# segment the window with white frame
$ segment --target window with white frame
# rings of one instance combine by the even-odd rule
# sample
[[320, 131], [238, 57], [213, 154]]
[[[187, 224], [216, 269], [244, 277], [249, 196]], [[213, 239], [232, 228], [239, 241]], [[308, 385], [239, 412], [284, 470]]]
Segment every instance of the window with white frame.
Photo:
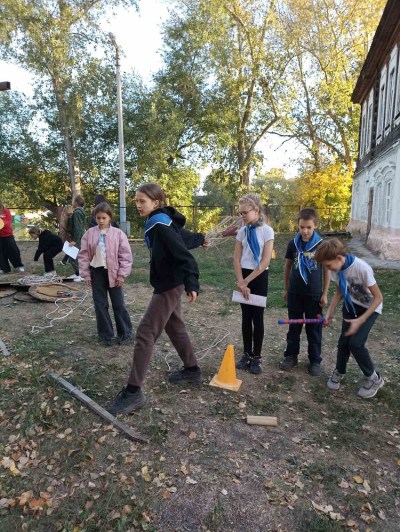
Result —
[[386, 86], [387, 70], [386, 66], [382, 69], [381, 74], [379, 92], [378, 112], [377, 129], [376, 143], [379, 144], [382, 140], [384, 132], [385, 107], [386, 99]]
[[369, 153], [371, 149], [372, 126], [373, 120], [373, 99], [374, 93], [373, 88], [370, 92], [368, 100], [367, 111], [367, 117], [365, 143], [365, 153]]
[[390, 130], [392, 126], [393, 111], [395, 104], [395, 91], [396, 83], [397, 61], [398, 49], [397, 44], [393, 49], [390, 56], [388, 73], [386, 110], [385, 119], [385, 133], [387, 134]]
[[376, 188], [376, 200], [374, 203], [374, 212], [375, 210], [374, 222], [378, 225], [380, 225], [381, 219], [382, 208], [381, 204], [382, 200], [382, 185], [383, 184], [379, 183]]
[[361, 125], [360, 131], [359, 148], [359, 155], [360, 159], [362, 158], [365, 152], [366, 140], [366, 126], [367, 106], [367, 102], [364, 101], [363, 106], [362, 104]]
[[392, 183], [393, 182], [389, 181], [386, 184], [386, 191], [385, 212], [385, 218], [386, 226], [390, 224], [391, 204]]

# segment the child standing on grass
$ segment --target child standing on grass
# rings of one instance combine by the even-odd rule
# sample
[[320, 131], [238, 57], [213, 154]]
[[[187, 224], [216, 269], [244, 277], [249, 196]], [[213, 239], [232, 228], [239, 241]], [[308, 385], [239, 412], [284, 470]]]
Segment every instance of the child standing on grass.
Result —
[[[81, 239], [85, 231], [85, 213], [84, 209], [85, 203], [84, 198], [80, 195], [75, 195], [72, 205], [73, 209], [72, 215], [68, 218], [68, 230], [71, 235], [69, 241], [70, 247], [75, 246], [79, 248], [81, 247]], [[78, 258], [74, 259], [70, 257], [68, 262], [74, 267], [74, 274], [68, 278], [72, 279], [76, 282], [80, 282], [84, 280], [82, 278], [79, 274], [79, 267]]]
[[372, 268], [363, 260], [347, 253], [343, 244], [340, 240], [333, 238], [322, 243], [316, 254], [316, 260], [329, 270], [331, 278], [337, 285], [336, 290], [326, 314], [326, 324], [330, 325], [337, 304], [343, 299], [343, 317], [341, 333], [338, 343], [336, 367], [326, 385], [331, 390], [338, 390], [345, 373], [350, 354], [354, 357], [365, 377], [364, 385], [358, 390], [358, 396], [371, 399], [384, 384], [384, 379], [376, 370], [367, 348], [366, 343], [369, 333], [379, 314], [381, 314], [383, 297], [374, 277]]
[[38, 248], [34, 256], [34, 261], [36, 264], [41, 254], [43, 254], [43, 258], [45, 270], [45, 275], [50, 277], [56, 274], [53, 258], [62, 251], [63, 245], [61, 238], [47, 230], [42, 230], [38, 227], [34, 226], [29, 229], [29, 235], [34, 239], [38, 239], [39, 243]]
[[132, 263], [132, 254], [127, 236], [119, 229], [111, 226], [113, 215], [111, 208], [107, 203], [101, 203], [93, 210], [98, 225], [88, 230], [81, 239], [81, 249], [78, 256], [79, 260], [80, 275], [84, 278], [87, 286], [91, 286], [93, 296], [99, 340], [103, 345], [111, 346], [114, 339], [114, 331], [109, 312], [108, 294], [110, 297], [113, 309], [117, 332], [117, 340], [119, 344], [129, 342], [132, 335], [132, 326], [130, 317], [124, 302], [123, 286], [125, 279], [130, 274]]
[[[323, 280], [323, 268], [315, 261], [315, 254], [322, 241], [321, 236], [317, 233], [318, 217], [316, 210], [311, 208], [303, 208], [298, 215], [298, 222], [299, 232], [288, 244], [285, 257], [284, 280], [285, 289], [284, 298], [287, 303], [289, 319], [316, 318], [322, 314], [322, 308], [326, 305], [330, 279], [327, 271], [325, 271]], [[313, 376], [319, 376], [321, 372], [320, 364], [321, 360], [322, 324], [307, 324], [305, 328], [308, 342], [309, 374]], [[279, 363], [282, 370], [289, 370], [297, 366], [300, 349], [300, 340], [303, 324], [291, 324], [287, 334], [287, 345], [283, 360]]]
[[[72, 205], [65, 205], [62, 209], [60, 217], [59, 226], [59, 235], [63, 243], [66, 241], [72, 240], [70, 232], [68, 231], [69, 219], [73, 212], [73, 208]], [[68, 264], [70, 258], [66, 253], [60, 263], [65, 266]]]
[[20, 252], [13, 235], [12, 218], [10, 211], [3, 204], [0, 199], [0, 274], [6, 274], [11, 272], [10, 262], [11, 263], [15, 271], [24, 272], [24, 265], [22, 264]]
[[155, 343], [164, 329], [183, 362], [183, 368], [169, 374], [168, 381], [175, 384], [201, 384], [201, 372], [195, 356], [192, 344], [181, 316], [181, 297], [185, 291], [190, 302], [195, 302], [199, 291], [198, 268], [195, 259], [187, 249], [178, 228], [171, 217], [172, 211], [165, 208], [166, 199], [163, 191], [157, 183], [142, 184], [137, 190], [135, 200], [139, 215], [147, 218], [145, 226], [145, 241], [150, 251], [150, 282], [154, 289], [152, 298], [136, 332], [132, 367], [127, 386], [121, 390], [109, 408], [109, 412], [115, 415], [119, 413], [127, 414], [142, 407], [146, 401], [142, 387], [151, 359]]
[[[244, 225], [237, 233], [234, 254], [234, 269], [238, 286], [243, 296], [248, 299], [251, 294], [267, 297], [268, 289], [268, 270], [273, 251], [274, 235], [273, 229], [265, 223], [260, 198], [254, 194], [248, 194], [239, 199], [239, 214], [243, 217]], [[248, 304], [241, 304], [242, 314], [242, 331], [244, 351], [240, 361], [236, 364], [236, 368], [249, 371], [254, 374], [261, 374], [261, 353], [264, 335], [264, 308]]]

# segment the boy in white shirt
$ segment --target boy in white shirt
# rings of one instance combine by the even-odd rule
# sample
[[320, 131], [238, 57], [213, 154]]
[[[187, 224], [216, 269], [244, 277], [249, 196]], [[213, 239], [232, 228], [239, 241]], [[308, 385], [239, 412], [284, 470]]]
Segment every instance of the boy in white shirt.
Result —
[[364, 384], [358, 391], [358, 395], [363, 398], [372, 398], [384, 384], [384, 378], [376, 371], [368, 350], [365, 345], [370, 331], [378, 316], [382, 311], [382, 305], [383, 297], [374, 277], [373, 270], [365, 261], [345, 252], [345, 245], [339, 240], [335, 238], [322, 242], [315, 255], [315, 259], [330, 271], [331, 280], [337, 284], [336, 290], [326, 314], [325, 325], [330, 325], [334, 311], [338, 303], [343, 299], [343, 318], [341, 334], [338, 343], [336, 367], [327, 383], [327, 387], [331, 390], [338, 390], [346, 371], [347, 362], [352, 354], [366, 378]]

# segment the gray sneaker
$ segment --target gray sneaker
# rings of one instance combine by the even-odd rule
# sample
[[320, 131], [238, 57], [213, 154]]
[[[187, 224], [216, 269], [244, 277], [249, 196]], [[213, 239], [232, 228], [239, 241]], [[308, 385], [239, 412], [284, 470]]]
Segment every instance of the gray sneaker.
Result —
[[141, 389], [134, 393], [131, 393], [126, 390], [126, 386], [120, 390], [120, 391], [112, 403], [107, 409], [112, 415], [123, 414], [128, 414], [133, 411], [142, 408], [146, 402], [146, 398]]
[[358, 391], [358, 396], [364, 398], [371, 398], [375, 396], [378, 391], [384, 384], [384, 380], [382, 376], [378, 373], [376, 373], [375, 376], [370, 377], [365, 379], [362, 387]]
[[330, 377], [327, 382], [327, 385], [328, 389], [336, 391], [339, 390], [341, 381], [343, 379], [344, 375], [344, 374], [339, 373], [337, 369], [334, 369], [331, 376]]
[[288, 355], [283, 358], [283, 359], [279, 364], [280, 369], [285, 370], [289, 370], [293, 368], [298, 365], [298, 360], [297, 356], [292, 355]]

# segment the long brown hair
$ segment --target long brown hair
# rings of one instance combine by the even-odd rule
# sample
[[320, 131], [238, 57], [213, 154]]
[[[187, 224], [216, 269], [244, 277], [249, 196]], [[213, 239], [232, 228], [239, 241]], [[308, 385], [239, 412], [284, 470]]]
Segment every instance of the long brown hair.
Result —
[[137, 188], [136, 192], [140, 192], [145, 194], [151, 199], [155, 201], [158, 200], [160, 208], [164, 207], [166, 203], [166, 197], [164, 192], [162, 188], [156, 183], [146, 183], [141, 185]]

